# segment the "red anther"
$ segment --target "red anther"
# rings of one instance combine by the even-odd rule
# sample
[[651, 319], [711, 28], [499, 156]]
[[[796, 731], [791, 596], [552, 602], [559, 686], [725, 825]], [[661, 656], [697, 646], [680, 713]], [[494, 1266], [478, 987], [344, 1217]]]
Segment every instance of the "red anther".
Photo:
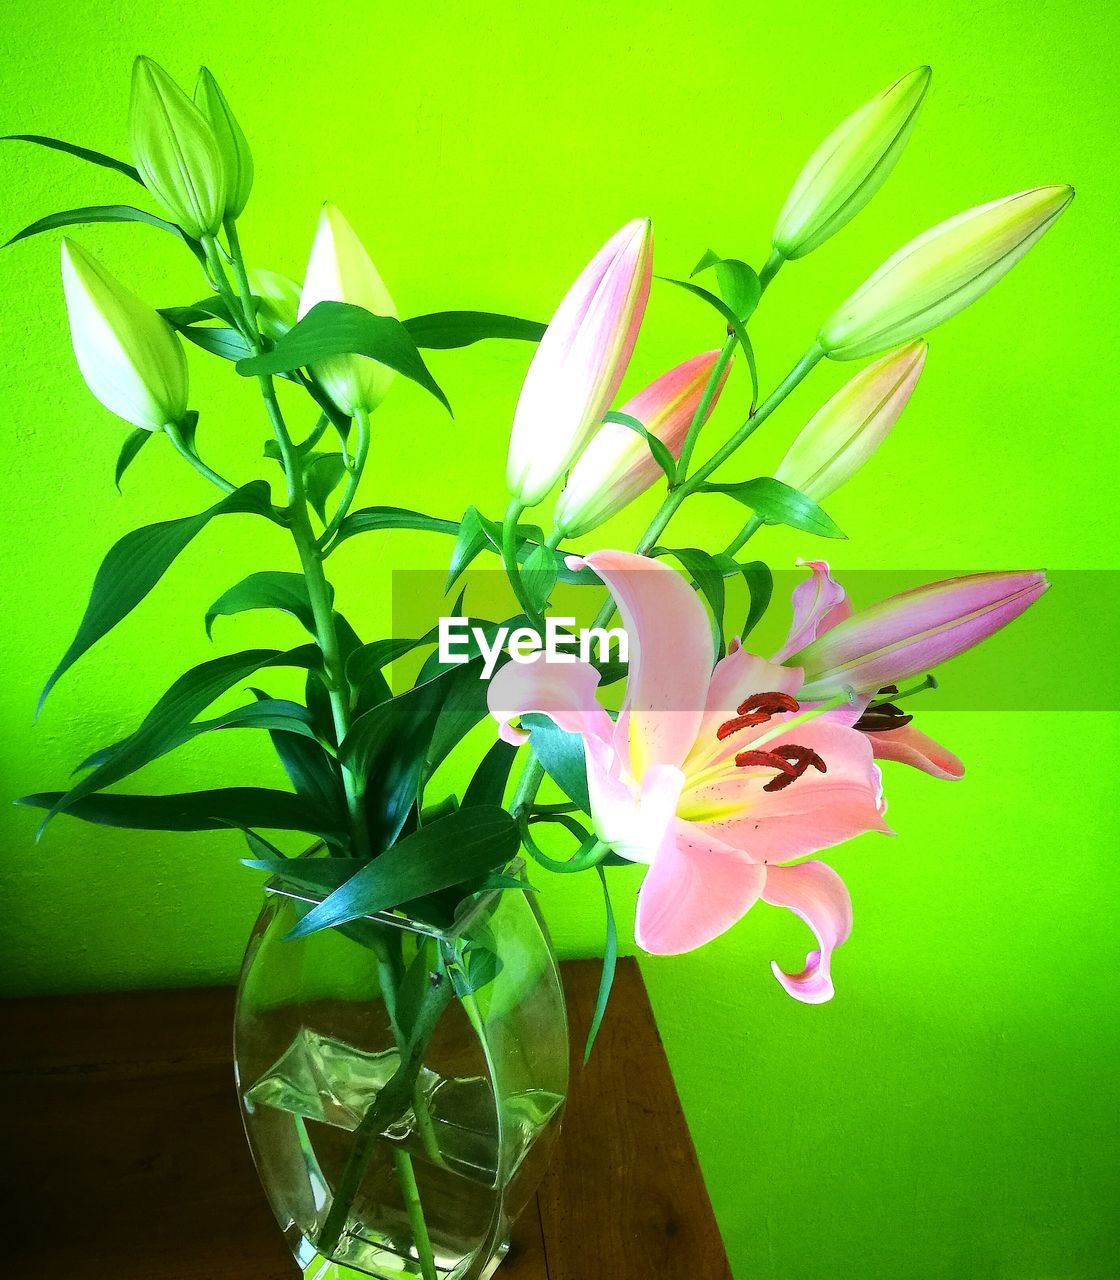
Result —
[[790, 785], [811, 767], [822, 773], [827, 772], [827, 765], [821, 756], [814, 750], [795, 744], [785, 744], [769, 751], [758, 749], [745, 750], [736, 756], [736, 765], [740, 767], [757, 766], [778, 769], [777, 775], [763, 786], [763, 790], [769, 792], [779, 791]]
[[737, 710], [740, 715], [755, 711], [765, 711], [769, 717], [780, 712], [795, 712], [799, 710], [799, 703], [790, 695], [775, 691], [751, 695], [738, 706]]
[[795, 774], [796, 766], [776, 752], [759, 749], [748, 749], [736, 754], [736, 766], [741, 767], [758, 766], [776, 769], [783, 773]]
[[783, 712], [793, 712], [799, 709], [799, 703], [788, 695], [777, 692], [764, 692], [752, 695], [737, 707], [738, 715], [720, 725], [717, 731], [717, 739], [721, 741], [745, 728], [755, 727], [768, 721], [773, 715]]

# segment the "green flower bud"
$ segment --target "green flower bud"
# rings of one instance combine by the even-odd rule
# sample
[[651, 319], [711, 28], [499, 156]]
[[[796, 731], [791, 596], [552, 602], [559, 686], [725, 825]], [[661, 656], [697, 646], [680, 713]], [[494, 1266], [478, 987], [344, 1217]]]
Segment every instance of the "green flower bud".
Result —
[[143, 55], [134, 62], [129, 121], [131, 155], [145, 185], [172, 218], [191, 237], [215, 234], [220, 228], [226, 208], [226, 190], [224, 168], [214, 132], [198, 108], [162, 67]]
[[876, 355], [926, 333], [973, 302], [1013, 267], [1063, 212], [1073, 198], [1074, 189], [1066, 184], [1035, 188], [968, 210], [929, 230], [893, 254], [822, 326], [818, 342], [831, 359], [855, 359]]
[[254, 178], [254, 166], [248, 142], [217, 81], [207, 67], [200, 69], [194, 93], [195, 103], [211, 127], [218, 147], [225, 179], [225, 217], [236, 218], [240, 215], [248, 201]]
[[798, 259], [821, 245], [859, 213], [884, 183], [907, 142], [933, 74], [927, 65], [908, 73], [845, 120], [816, 150], [798, 177], [781, 212], [773, 236], [773, 246], [787, 259]]
[[75, 357], [92, 394], [110, 411], [135, 426], [154, 432], [183, 419], [187, 406], [188, 382], [187, 360], [177, 335], [158, 313], [128, 291], [78, 245], [64, 237], [61, 248], [63, 284]]

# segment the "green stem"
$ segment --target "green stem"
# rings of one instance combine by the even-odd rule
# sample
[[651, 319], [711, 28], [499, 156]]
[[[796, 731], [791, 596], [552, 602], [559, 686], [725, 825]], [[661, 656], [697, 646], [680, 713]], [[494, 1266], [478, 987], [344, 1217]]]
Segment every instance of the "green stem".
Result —
[[[316, 639], [323, 657], [324, 679], [328, 693], [337, 740], [341, 745], [350, 727], [349, 687], [343, 666], [329, 585], [323, 569], [322, 556], [310, 521], [301, 459], [289, 433], [278, 402], [272, 376], [259, 375], [258, 384], [282, 458], [287, 483], [290, 529], [301, 562], [314, 622]], [[355, 857], [369, 857], [370, 845], [364, 797], [365, 781], [350, 765], [342, 762], [342, 777]], [[245, 335], [256, 354], [262, 349], [245, 263], [234, 223], [227, 223], [227, 235], [239, 290]], [[207, 243], [207, 256], [216, 275], [225, 285], [225, 278], [213, 239]]]
[[357, 440], [354, 459], [348, 470], [346, 486], [335, 511], [318, 540], [318, 545], [321, 550], [325, 548], [339, 528], [352, 505], [368, 455], [371, 436], [370, 419], [367, 411], [362, 407], [355, 410], [355, 418], [357, 425]]
[[748, 418], [720, 449], [690, 477], [683, 487], [688, 493], [692, 492], [734, 453], [792, 392], [824, 357], [824, 351], [815, 341], [778, 387], [761, 403], [753, 416]]
[[686, 476], [698, 436], [702, 427], [705, 422], [725, 371], [731, 359], [738, 338], [733, 329], [726, 337], [716, 361], [713, 366], [703, 393], [692, 419], [679, 457], [676, 474], [678, 483], [683, 481]]
[[[637, 554], [646, 555], [652, 550], [679, 507], [721, 465], [735, 452], [793, 391], [824, 356], [823, 349], [815, 342], [783, 380], [721, 448], [678, 487], [668, 494], [637, 547]], [[600, 627], [607, 625], [615, 614], [614, 600], [608, 597], [597, 614], [593, 625]]]
[[[318, 1241], [320, 1251], [329, 1257], [335, 1250], [380, 1132], [395, 1118], [390, 1111], [412, 1104], [425, 1149], [440, 1157], [428, 1110], [419, 1092], [419, 1066], [436, 1021], [450, 999], [451, 985], [444, 974], [438, 988], [433, 988], [419, 1014], [411, 1043], [404, 1045], [395, 1011], [400, 978], [390, 953], [378, 953], [384, 998], [401, 1056], [399, 1069], [367, 1110], [355, 1133], [355, 1143]], [[338, 742], [342, 744], [350, 728], [350, 691], [342, 662], [330, 589], [323, 568], [323, 555], [310, 523], [301, 456], [288, 433], [271, 376], [260, 376], [257, 381], [284, 462], [292, 534], [303, 569]], [[393, 1156], [424, 1280], [438, 1280], [432, 1249], [411, 1160], [407, 1153], [397, 1148]], [[240, 296], [243, 333], [256, 354], [263, 349], [245, 263], [235, 223], [229, 219], [225, 227]], [[355, 856], [368, 857], [371, 853], [362, 776], [343, 762], [342, 773]], [[369, 447], [369, 415], [360, 415], [358, 455], [336, 518], [339, 524], [352, 500]], [[237, 313], [213, 239], [205, 247], [218, 289], [236, 320]], [[308, 449], [327, 426], [322, 417], [303, 447]]]
[[[415, 1028], [397, 1070], [379, 1092], [354, 1132], [353, 1148], [333, 1196], [330, 1210], [316, 1241], [320, 1253], [329, 1258], [333, 1255], [344, 1230], [349, 1212], [384, 1130], [404, 1113], [410, 1103], [424, 1053], [437, 1023], [452, 996], [452, 984], [443, 971], [436, 975], [440, 980], [428, 988], [416, 1018]], [[424, 1280], [436, 1280], [433, 1269]]]
[[423, 1280], [438, 1280], [432, 1247], [427, 1227], [411, 1157], [400, 1147], [393, 1149], [393, 1159], [398, 1179], [403, 1195]]
[[524, 583], [517, 557], [517, 527], [520, 516], [525, 507], [515, 499], [510, 503], [505, 515], [502, 532], [502, 557], [504, 568], [512, 588], [521, 607], [532, 624], [543, 632], [544, 621], [539, 610], [530, 597]]
[[730, 542], [725, 550], [725, 554], [734, 556], [742, 547], [766, 522], [756, 514], [748, 520], [735, 538]]
[[774, 248], [759, 274], [760, 287], [764, 292], [786, 260], [784, 256], [778, 249]]
[[176, 450], [193, 468], [224, 492], [232, 494], [235, 490], [235, 486], [207, 465], [190, 449], [185, 440], [178, 425], [169, 423], [163, 428]]

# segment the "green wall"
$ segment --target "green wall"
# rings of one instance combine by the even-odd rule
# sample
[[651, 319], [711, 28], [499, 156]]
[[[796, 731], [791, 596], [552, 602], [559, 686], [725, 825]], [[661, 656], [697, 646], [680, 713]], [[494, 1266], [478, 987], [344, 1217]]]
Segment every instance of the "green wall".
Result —
[[[9, 17], [3, 131], [48, 132], [121, 153], [130, 61], [143, 50], [187, 80], [202, 60], [218, 73], [254, 143], [259, 179], [242, 231], [252, 261], [300, 275], [321, 198], [334, 199], [356, 224], [405, 314], [470, 306], [545, 317], [588, 254], [630, 216], [654, 217], [659, 271], [683, 275], [707, 246], [760, 262], [775, 213], [800, 164], [833, 123], [905, 69], [929, 61], [936, 74], [915, 138], [886, 188], [850, 229], [779, 277], [755, 326], [764, 384], [786, 371], [829, 307], [904, 239], [959, 209], [1039, 182], [1072, 181], [1080, 195], [1063, 221], [997, 291], [934, 336], [921, 388], [882, 455], [828, 504], [851, 541], [827, 547], [837, 567], [945, 571], [988, 567], [1115, 568], [1116, 376], [1115, 10], [1081, 0], [1020, 6], [989, 0], [865, 4], [600, 3], [395, 6], [334, 1], [156, 7], [43, 2]], [[956, 787], [894, 767], [887, 778], [896, 840], [865, 837], [833, 855], [855, 898], [856, 932], [835, 963], [838, 999], [819, 1009], [794, 1004], [771, 979], [769, 959], [798, 960], [807, 943], [797, 920], [761, 905], [736, 931], [696, 955], [642, 963], [736, 1274], [745, 1280], [985, 1278], [1077, 1280], [1115, 1275], [1117, 1025], [1114, 994], [1117, 716], [1053, 710], [929, 713], [922, 722], [964, 756], [970, 772]], [[213, 525], [150, 600], [64, 679], [33, 728], [35, 695], [72, 633], [103, 550], [129, 528], [209, 503], [204, 485], [157, 440], [114, 493], [111, 470], [124, 429], [88, 396], [70, 356], [52, 236], [3, 251], [3, 733], [2, 796], [58, 785], [85, 752], [126, 732], [179, 670], [214, 653], [200, 625], [207, 603], [253, 567], [294, 567], [281, 535], [244, 518]], [[31, 813], [3, 808], [2, 980], [12, 992], [35, 992], [229, 981], [259, 893], [234, 838], [117, 833], [60, 820], [37, 847]], [[469, 499], [499, 512], [507, 427], [530, 351], [522, 345], [490, 345], [431, 358], [458, 411], [453, 422], [417, 389], [399, 385], [384, 410], [362, 497], [456, 515]], [[1, 227], [12, 230], [56, 208], [133, 197], [128, 181], [19, 144], [4, 144]], [[193, 398], [210, 460], [239, 479], [253, 475], [266, 429], [250, 389], [192, 352]], [[351, 542], [335, 561], [343, 607], [366, 636], [387, 625], [388, 566], [438, 567], [447, 543], [404, 534]], [[80, 232], [80, 239], [156, 305], [186, 303], [203, 292], [187, 258], [157, 231], [112, 226]], [[1114, 678], [1079, 658], [1080, 633], [1101, 628], [1088, 610], [1072, 616], [1051, 591], [1033, 635], [1004, 649], [1031, 688], [1057, 667], [1103, 697]], [[143, 780], [154, 790], [279, 780], [260, 742], [232, 733], [157, 762]], [[719, 340], [701, 304], [657, 286], [628, 386]], [[851, 369], [819, 370], [759, 436], [735, 475], [765, 473], [804, 418]], [[567, 954], [600, 945], [600, 908], [591, 885], [545, 885], [546, 909]], [[729, 537], [736, 514], [718, 501], [680, 519], [680, 543]], [[218, 623], [219, 645], [296, 639], [283, 624], [239, 618]], [[778, 566], [822, 548], [770, 531], [753, 544]], [[741, 369], [711, 432], [728, 430], [745, 391]], [[610, 540], [631, 546], [648, 506], [619, 519]], [[630, 892], [618, 894], [625, 932], [633, 906]]]

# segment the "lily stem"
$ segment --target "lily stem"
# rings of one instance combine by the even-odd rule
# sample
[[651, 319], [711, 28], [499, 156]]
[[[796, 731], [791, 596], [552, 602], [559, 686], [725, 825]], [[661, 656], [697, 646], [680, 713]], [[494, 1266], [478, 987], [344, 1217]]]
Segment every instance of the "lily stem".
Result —
[[177, 452], [201, 475], [227, 494], [235, 492], [235, 486], [203, 462], [200, 457], [189, 448], [178, 425], [173, 423], [169, 423], [163, 428]]

